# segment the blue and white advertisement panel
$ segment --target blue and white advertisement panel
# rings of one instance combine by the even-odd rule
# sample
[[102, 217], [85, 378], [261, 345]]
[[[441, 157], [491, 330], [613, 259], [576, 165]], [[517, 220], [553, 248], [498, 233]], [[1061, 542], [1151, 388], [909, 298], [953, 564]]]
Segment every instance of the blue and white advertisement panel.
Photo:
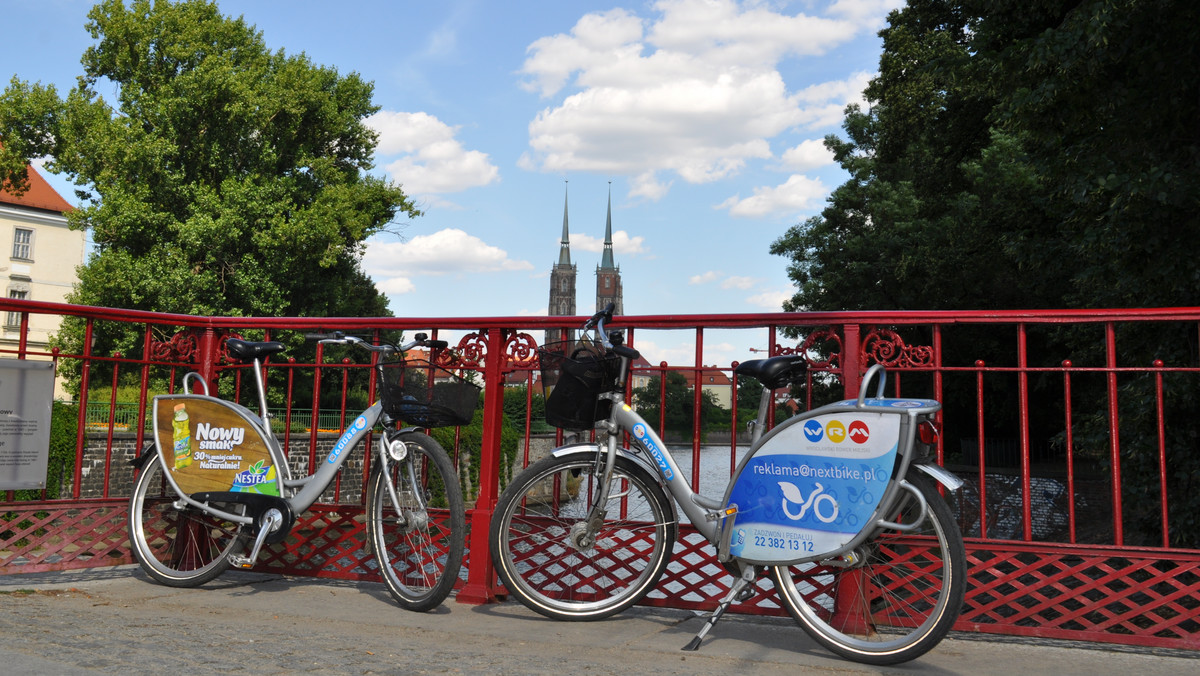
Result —
[[854, 411], [821, 415], [780, 428], [744, 465], [729, 494], [728, 504], [738, 506], [729, 543], [731, 555], [763, 563], [781, 563], [838, 550], [855, 536], [873, 514], [891, 475], [897, 454], [902, 415]]

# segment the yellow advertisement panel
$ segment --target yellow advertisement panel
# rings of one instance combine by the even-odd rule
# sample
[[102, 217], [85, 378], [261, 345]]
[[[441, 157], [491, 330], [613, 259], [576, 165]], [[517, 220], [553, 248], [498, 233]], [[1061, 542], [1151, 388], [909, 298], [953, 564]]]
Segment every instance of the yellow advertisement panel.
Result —
[[185, 494], [213, 491], [245, 492], [281, 496], [281, 479], [264, 432], [259, 424], [244, 416], [239, 407], [221, 400], [197, 395], [167, 395], [154, 397], [155, 438], [159, 454], [175, 486]]

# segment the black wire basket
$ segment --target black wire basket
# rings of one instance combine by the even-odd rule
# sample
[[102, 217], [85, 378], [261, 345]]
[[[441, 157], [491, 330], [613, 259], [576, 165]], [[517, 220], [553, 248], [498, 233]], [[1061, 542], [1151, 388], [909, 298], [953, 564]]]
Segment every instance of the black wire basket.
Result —
[[555, 427], [580, 430], [592, 428], [596, 421], [609, 417], [612, 401], [598, 399], [600, 394], [618, 390], [619, 357], [598, 345], [567, 341], [548, 344], [539, 349], [543, 386], [547, 392], [545, 411], [546, 423]]
[[446, 370], [421, 360], [384, 362], [380, 366], [381, 377], [378, 387], [383, 410], [387, 415], [410, 425], [430, 428], [465, 425], [471, 422], [479, 399], [480, 387]]

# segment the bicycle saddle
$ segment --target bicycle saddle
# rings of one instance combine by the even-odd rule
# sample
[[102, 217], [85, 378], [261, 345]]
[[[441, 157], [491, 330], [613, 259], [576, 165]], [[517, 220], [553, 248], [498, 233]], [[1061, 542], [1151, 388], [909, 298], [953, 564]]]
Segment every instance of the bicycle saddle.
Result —
[[802, 376], [807, 370], [807, 362], [803, 356], [778, 356], [765, 359], [755, 360], [740, 363], [735, 369], [735, 373], [740, 376], [747, 376], [757, 379], [766, 387], [770, 389], [776, 389], [787, 385]]
[[276, 341], [254, 342], [233, 338], [226, 340], [226, 345], [231, 356], [239, 361], [247, 362], [283, 351], [286, 347], [283, 343]]

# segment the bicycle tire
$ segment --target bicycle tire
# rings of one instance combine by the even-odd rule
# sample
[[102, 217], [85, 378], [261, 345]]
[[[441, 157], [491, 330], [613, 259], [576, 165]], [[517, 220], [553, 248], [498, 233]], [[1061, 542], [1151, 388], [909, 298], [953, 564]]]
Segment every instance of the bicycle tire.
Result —
[[[164, 475], [161, 458], [156, 455], [145, 464], [136, 480], [130, 501], [127, 526], [132, 553], [141, 567], [151, 578], [164, 585], [175, 587], [196, 587], [216, 578], [230, 566], [229, 554], [244, 548], [248, 537], [240, 524], [219, 518], [189, 506], [180, 509], [175, 506], [178, 497]], [[244, 506], [230, 503], [212, 505], [229, 513], [243, 514]]]
[[[949, 506], [929, 479], [920, 474], [907, 478], [920, 492], [929, 506], [926, 518], [914, 533], [885, 529], [858, 550], [862, 560], [849, 568], [827, 567], [816, 564], [774, 567], [772, 575], [781, 600], [794, 619], [823, 647], [849, 660], [876, 665], [896, 664], [916, 659], [944, 639], [959, 615], [965, 594], [967, 573], [965, 546]], [[893, 523], [907, 523], [916, 500], [910, 495], [895, 508]], [[861, 575], [858, 581], [849, 576], [853, 574]]]
[[665, 569], [679, 531], [668, 498], [654, 476], [630, 459], [617, 457], [607, 515], [591, 546], [584, 549], [568, 541], [573, 528], [582, 529], [595, 497], [597, 453], [589, 451], [559, 457], [549, 456], [528, 467], [508, 487], [500, 498], [490, 526], [489, 543], [496, 569], [505, 588], [527, 607], [547, 617], [566, 620], [593, 620], [608, 617], [635, 604], [655, 586]]
[[389, 470], [400, 502], [398, 514], [378, 463], [372, 471], [367, 491], [367, 530], [382, 578], [392, 597], [404, 608], [423, 613], [440, 605], [451, 592], [459, 578], [465, 543], [465, 510], [457, 473], [447, 453], [436, 440], [423, 433], [407, 432], [400, 437], [407, 447], [407, 454], [403, 461], [389, 463]]

